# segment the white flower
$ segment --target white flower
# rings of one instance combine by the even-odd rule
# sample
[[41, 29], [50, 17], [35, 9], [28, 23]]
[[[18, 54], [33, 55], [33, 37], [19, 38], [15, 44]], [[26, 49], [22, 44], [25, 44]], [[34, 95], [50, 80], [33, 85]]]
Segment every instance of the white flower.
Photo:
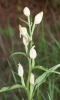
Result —
[[43, 11], [39, 13], [35, 16], [34, 22], [35, 24], [39, 24], [42, 20], [43, 16]]
[[23, 11], [24, 15], [29, 16], [30, 15], [30, 11], [28, 7], [25, 7]]
[[20, 35], [20, 39], [22, 34], [23, 38], [23, 43], [24, 45], [28, 45], [29, 44], [29, 40], [28, 36], [27, 29], [26, 27], [21, 27], [21, 25], [19, 25]]
[[24, 45], [28, 45], [29, 43], [29, 41], [27, 35], [25, 36], [23, 36], [23, 43]]
[[30, 84], [34, 84], [34, 75], [35, 74], [31, 73], [30, 80]]
[[21, 25], [19, 25], [20, 37], [20, 39], [22, 34], [24, 36], [27, 35], [27, 28], [25, 27], [21, 27]]
[[35, 59], [37, 55], [36, 50], [33, 48], [36, 46], [33, 46], [30, 50], [30, 57], [31, 59]]
[[18, 74], [21, 78], [22, 77], [24, 72], [23, 69], [22, 65], [19, 63], [18, 66]]

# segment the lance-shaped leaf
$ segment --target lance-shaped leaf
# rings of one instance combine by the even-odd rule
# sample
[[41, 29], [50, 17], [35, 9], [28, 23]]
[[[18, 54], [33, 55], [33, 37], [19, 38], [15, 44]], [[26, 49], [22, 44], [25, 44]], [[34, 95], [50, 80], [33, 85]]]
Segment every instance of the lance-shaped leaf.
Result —
[[34, 86], [36, 86], [35, 89], [44, 82], [45, 82], [46, 78], [52, 73], [55, 73], [60, 74], [60, 72], [55, 71], [56, 69], [60, 67], [60, 64], [59, 64], [55, 66], [54, 66], [51, 68], [47, 70], [45, 71], [47, 72], [45, 72], [36, 79], [35, 82]]
[[12, 54], [11, 53], [10, 57], [15, 55], [19, 55], [19, 54], [24, 56], [27, 57], [27, 55], [25, 53], [21, 52], [16, 52]]
[[26, 87], [23, 86], [19, 84], [14, 84], [13, 86], [9, 86], [1, 88], [0, 91], [1, 92], [2, 92], [15, 89], [20, 88], [22, 88], [26, 90]]

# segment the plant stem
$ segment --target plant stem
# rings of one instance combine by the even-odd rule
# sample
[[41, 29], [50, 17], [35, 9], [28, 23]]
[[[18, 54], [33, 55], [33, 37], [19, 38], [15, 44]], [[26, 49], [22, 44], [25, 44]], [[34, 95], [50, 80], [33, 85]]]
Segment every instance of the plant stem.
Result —
[[[29, 83], [30, 79], [31, 71], [32, 66], [32, 62], [31, 58], [28, 58], [29, 64], [29, 70], [27, 82], [27, 88], [29, 92], [28, 96], [28, 100], [31, 100], [31, 97], [30, 94], [31, 96], [30, 91], [30, 83], [29, 85], [30, 81]], [[28, 22], [29, 28], [29, 32], [31, 40], [30, 44], [29, 45], [29, 50], [28, 48], [29, 52], [32, 46], [32, 36], [34, 29], [35, 25], [33, 25], [33, 29], [31, 29], [31, 25], [30, 18], [28, 15]]]
[[28, 19], [29, 29], [30, 37], [31, 35], [31, 28], [30, 21], [30, 17], [28, 15]]
[[32, 31], [31, 34], [32, 36], [35, 28], [35, 22], [32, 27]]
[[27, 88], [29, 88], [29, 83], [31, 71], [31, 59], [29, 57], [29, 72], [27, 82]]

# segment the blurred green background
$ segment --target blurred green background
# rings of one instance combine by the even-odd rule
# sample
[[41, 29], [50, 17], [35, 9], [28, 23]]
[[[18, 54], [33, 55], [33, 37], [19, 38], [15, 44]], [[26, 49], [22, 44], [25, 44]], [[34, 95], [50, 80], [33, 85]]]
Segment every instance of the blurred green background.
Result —
[[[20, 78], [14, 75], [12, 75], [12, 71], [13, 71], [17, 72], [18, 64], [19, 63], [21, 63], [23, 66], [26, 74], [27, 71], [28, 73], [28, 65], [27, 60], [25, 57], [23, 61], [23, 56], [19, 55], [14, 56], [10, 58], [9, 57], [12, 53], [20, 51], [25, 51], [24, 48], [24, 46], [22, 42], [22, 39], [20, 39], [19, 34], [19, 24], [23, 25], [21, 26], [25, 26], [25, 25], [21, 20], [20, 22], [19, 17], [27, 21], [26, 15], [25, 17], [23, 13], [23, 8], [27, 6], [29, 8], [31, 12], [31, 17], [33, 21], [34, 16], [41, 11], [45, 12], [44, 13], [43, 19], [41, 23], [36, 28], [34, 32], [34, 37], [33, 35], [34, 42], [36, 46], [37, 56], [36, 61], [36, 65], [41, 65], [47, 68], [49, 68], [55, 65], [60, 63], [60, 0], [0, 0], [0, 88], [4, 86], [6, 86], [11, 85], [15, 83], [19, 83], [20, 82]], [[37, 100], [59, 100], [60, 96], [60, 76], [57, 75], [57, 74], [53, 74], [49, 76], [49, 77], [44, 84], [43, 83], [39, 90], [39, 94], [41, 97], [41, 98]], [[25, 99], [23, 100], [26, 100], [26, 96], [25, 91], [22, 90], [20, 91], [18, 92], [17, 90], [13, 91], [5, 92], [0, 94], [0, 100], [22, 100], [22, 95]], [[38, 70], [35, 72], [37, 76], [42, 74], [43, 72]], [[57, 70], [60, 71], [60, 68]], [[35, 98], [36, 100], [38, 99], [36, 98]], [[22, 93], [20, 92], [22, 91]], [[26, 78], [26, 75], [25, 76]]]

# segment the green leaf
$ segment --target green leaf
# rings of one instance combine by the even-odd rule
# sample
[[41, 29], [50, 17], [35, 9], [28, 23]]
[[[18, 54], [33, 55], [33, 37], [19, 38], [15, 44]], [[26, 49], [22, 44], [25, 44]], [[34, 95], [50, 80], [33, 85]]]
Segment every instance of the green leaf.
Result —
[[22, 19], [20, 18], [19, 17], [20, 20], [24, 22], [24, 23], [28, 25], [28, 23]]
[[10, 57], [15, 55], [20, 54], [26, 57], [28, 56], [24, 53], [22, 52], [17, 52], [12, 54], [11, 53]]
[[[46, 78], [52, 73], [55, 73], [60, 74], [60, 72], [55, 71], [56, 69], [60, 67], [60, 64], [59, 64], [57, 65], [56, 65], [51, 68], [47, 70], [45, 71], [47, 72], [45, 72], [36, 79], [35, 82], [34, 86], [36, 86], [36, 88], [44, 82], [45, 82]], [[38, 68], [39, 68], [39, 67], [38, 66]]]
[[4, 88], [0, 89], [0, 92], [2, 92], [14, 89], [18, 88], [22, 88], [27, 89], [23, 86], [18, 84], [14, 84], [13, 86], [3, 87]]
[[39, 84], [43, 83], [47, 76], [48, 72], [44, 72], [43, 74], [38, 77], [35, 81], [35, 85], [38, 84]]
[[42, 66], [36, 66], [32, 68], [32, 70], [35, 69], [40, 69], [44, 71], [46, 71], [50, 70]]
[[60, 64], [58, 64], [56, 65], [49, 69], [49, 70], [53, 71], [60, 67]]

